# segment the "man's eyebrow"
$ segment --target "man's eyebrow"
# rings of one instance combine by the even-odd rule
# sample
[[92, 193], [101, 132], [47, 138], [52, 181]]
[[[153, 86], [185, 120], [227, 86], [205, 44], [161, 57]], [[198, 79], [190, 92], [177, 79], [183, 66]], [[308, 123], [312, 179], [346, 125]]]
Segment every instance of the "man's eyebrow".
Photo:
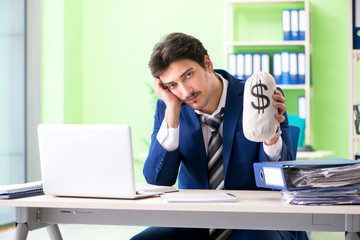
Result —
[[[193, 67], [191, 67], [189, 68], [181, 74], [179, 78], [181, 78], [187, 73], [192, 70], [193, 70]], [[163, 82], [164, 85], [170, 85], [176, 81], [172, 81], [170, 82], [165, 83], [167, 82]], [[160, 77], [158, 78], [162, 81], [160, 78]]]
[[162, 82], [164, 83], [162, 84], [167, 86], [172, 84], [173, 83], [175, 82], [173, 80], [172, 82], [167, 82], [169, 83]]
[[194, 68], [192, 67], [190, 67], [190, 68], [185, 71], [185, 72], [180, 75], [180, 79], [181, 78], [188, 72]]
[[174, 81], [168, 82], [167, 83], [163, 81], [160, 77], [157, 78], [161, 80], [159, 81], [161, 81], [163, 85], [169, 85], [173, 83], [174, 83]]

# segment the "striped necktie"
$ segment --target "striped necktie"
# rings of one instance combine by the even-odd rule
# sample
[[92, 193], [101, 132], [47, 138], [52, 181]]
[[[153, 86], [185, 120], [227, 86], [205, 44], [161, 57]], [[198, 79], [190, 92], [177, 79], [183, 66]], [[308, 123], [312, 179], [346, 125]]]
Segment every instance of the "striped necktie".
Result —
[[[224, 111], [223, 107], [220, 112], [216, 114], [214, 118], [203, 118], [203, 123], [210, 128], [211, 132], [211, 136], [208, 145], [208, 155], [207, 153], [208, 161], [208, 170], [209, 184], [209, 188], [219, 190], [224, 189], [224, 182], [223, 159], [223, 149], [222, 138], [219, 132], [219, 128], [222, 122], [223, 115]], [[212, 240], [225, 240], [231, 234], [232, 230], [230, 229], [210, 229], [210, 236]]]
[[204, 123], [210, 128], [211, 132], [211, 136], [208, 145], [208, 155], [207, 153], [208, 161], [208, 165], [209, 187], [211, 189], [224, 189], [223, 161], [223, 149], [222, 138], [219, 132], [219, 128], [221, 124], [223, 116], [223, 107], [220, 112], [216, 114], [214, 118], [204, 118]]

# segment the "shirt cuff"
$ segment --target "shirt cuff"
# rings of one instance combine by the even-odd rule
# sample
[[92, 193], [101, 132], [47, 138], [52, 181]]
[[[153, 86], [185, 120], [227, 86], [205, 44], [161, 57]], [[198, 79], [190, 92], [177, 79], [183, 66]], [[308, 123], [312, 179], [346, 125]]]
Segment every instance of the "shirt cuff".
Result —
[[177, 128], [168, 128], [168, 126], [165, 120], [164, 119], [159, 130], [156, 137], [159, 143], [164, 149], [168, 151], [172, 151], [176, 150], [179, 146], [179, 127]]
[[281, 137], [279, 137], [276, 143], [270, 146], [263, 143], [263, 147], [264, 151], [266, 154], [270, 162], [271, 161], [278, 161], [281, 157], [282, 144], [283, 142]]

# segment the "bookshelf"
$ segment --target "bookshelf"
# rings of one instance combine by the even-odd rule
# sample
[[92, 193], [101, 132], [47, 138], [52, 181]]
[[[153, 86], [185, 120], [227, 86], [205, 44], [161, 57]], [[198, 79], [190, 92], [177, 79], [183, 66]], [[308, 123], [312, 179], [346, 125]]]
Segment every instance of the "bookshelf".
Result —
[[[305, 96], [305, 138], [304, 145], [312, 145], [311, 100], [312, 93], [311, 86], [311, 52], [310, 19], [310, 5], [309, 0], [224, 0], [224, 51], [225, 67], [228, 68], [229, 64], [229, 54], [234, 53], [244, 53], [248, 52], [259, 53], [268, 53], [270, 56], [270, 73], [272, 73], [272, 61], [273, 53], [282, 51], [297, 52], [305, 52], [305, 84], [287, 84], [289, 85], [278, 84], [278, 86], [284, 90], [285, 94], [290, 96], [299, 95]], [[282, 22], [282, 9], [305, 9], [305, 40], [287, 41], [283, 41]], [[295, 108], [292, 112], [297, 112]]]
[[353, 104], [360, 104], [358, 93], [358, 77], [359, 79], [358, 71], [358, 67], [360, 59], [360, 49], [354, 49], [353, 34], [354, 23], [353, 21], [354, 17], [354, 13], [353, 9], [354, 5], [354, 0], [349, 0], [349, 25], [348, 23], [349, 29], [348, 31], [349, 35], [348, 37], [349, 41], [349, 158], [354, 160], [355, 155], [359, 154], [358, 147], [360, 139], [360, 135], [356, 134], [355, 127], [355, 115], [353, 109]]

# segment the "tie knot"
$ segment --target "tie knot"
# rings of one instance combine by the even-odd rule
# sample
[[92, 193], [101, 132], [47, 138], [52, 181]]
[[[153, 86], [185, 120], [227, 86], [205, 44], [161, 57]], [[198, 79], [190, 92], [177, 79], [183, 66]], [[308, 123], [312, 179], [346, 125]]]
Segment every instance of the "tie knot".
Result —
[[222, 121], [224, 110], [224, 108], [222, 108], [219, 113], [218, 113], [212, 118], [203, 118], [203, 122], [208, 126], [209, 126], [212, 131], [218, 131], [218, 129], [220, 126]]

